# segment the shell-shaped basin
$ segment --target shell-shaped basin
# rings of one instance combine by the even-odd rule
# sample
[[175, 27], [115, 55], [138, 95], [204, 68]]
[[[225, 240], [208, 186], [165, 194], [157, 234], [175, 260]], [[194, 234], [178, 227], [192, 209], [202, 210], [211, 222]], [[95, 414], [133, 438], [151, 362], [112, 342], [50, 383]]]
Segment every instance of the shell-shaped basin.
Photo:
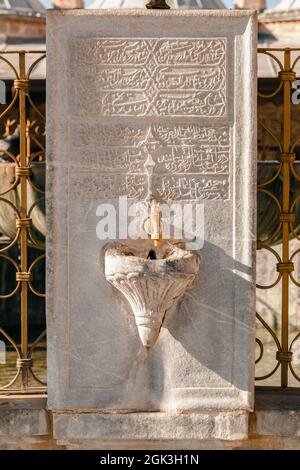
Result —
[[148, 348], [153, 346], [158, 337], [166, 312], [178, 302], [192, 285], [199, 270], [200, 258], [197, 253], [184, 250], [166, 242], [159, 248], [142, 250], [133, 248], [124, 244], [118, 243], [108, 246], [105, 252], [105, 275], [107, 280], [124, 295], [130, 305], [134, 315], [139, 335], [143, 345]]

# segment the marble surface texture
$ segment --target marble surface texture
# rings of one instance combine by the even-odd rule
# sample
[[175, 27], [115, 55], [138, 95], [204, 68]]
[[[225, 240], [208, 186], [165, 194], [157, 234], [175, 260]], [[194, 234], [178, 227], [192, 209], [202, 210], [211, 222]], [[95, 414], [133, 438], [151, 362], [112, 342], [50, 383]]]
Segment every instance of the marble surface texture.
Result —
[[[221, 436], [221, 423], [230, 430], [224, 436], [244, 436], [247, 431], [246, 413], [253, 408], [254, 373], [255, 268], [254, 264], [256, 157], [256, 14], [251, 11], [149, 11], [145, 10], [93, 10], [48, 11], [47, 16], [47, 250], [47, 318], [48, 332], [49, 408], [59, 414], [57, 421], [61, 438], [61, 419], [68, 433], [74, 421], [73, 412], [90, 412], [92, 439], [103, 424], [95, 417], [98, 412], [136, 413], [139, 426], [147, 412], [173, 413], [192, 412], [192, 421], [201, 423], [201, 413], [213, 413], [212, 422], [217, 423], [216, 435]], [[104, 203], [116, 203], [119, 196], [127, 196], [132, 201], [142, 201], [149, 193], [149, 175], [144, 168], [149, 154], [155, 164], [151, 180], [151, 190], [159, 201], [204, 205], [204, 245], [201, 250], [202, 263], [195, 285], [174, 308], [166, 314], [158, 339], [151, 349], [145, 348], [140, 341], [128, 302], [107, 281], [104, 274], [104, 251], [108, 240], [99, 240], [96, 235], [97, 207]], [[241, 413], [236, 434], [232, 422], [236, 412]], [[165, 434], [166, 439], [177, 438], [169, 429]], [[84, 430], [88, 417], [79, 418]], [[152, 429], [149, 421], [156, 413], [149, 413], [147, 429]], [[228, 413], [229, 427], [224, 414]], [[63, 419], [72, 421], [68, 426]]]

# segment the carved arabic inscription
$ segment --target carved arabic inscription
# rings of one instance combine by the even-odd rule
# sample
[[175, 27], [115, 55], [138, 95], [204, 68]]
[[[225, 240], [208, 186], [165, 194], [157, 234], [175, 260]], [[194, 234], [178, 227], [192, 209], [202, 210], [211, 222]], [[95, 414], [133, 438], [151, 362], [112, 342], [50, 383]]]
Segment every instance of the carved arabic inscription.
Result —
[[153, 124], [144, 128], [124, 125], [106, 126], [99, 123], [73, 123], [71, 135], [73, 144], [74, 165], [86, 172], [93, 170], [93, 176], [87, 177], [85, 185], [79, 185], [82, 189], [82, 196], [93, 195], [100, 195], [104, 197], [117, 197], [123, 195], [136, 199], [144, 199], [147, 195], [147, 178], [145, 164], [149, 154], [154, 164], [153, 187], [157, 196], [162, 200], [229, 199], [229, 175], [230, 131], [229, 127], [216, 127], [200, 126], [193, 124], [180, 124], [169, 126], [161, 124]]
[[99, 114], [103, 116], [183, 116], [222, 117], [226, 111], [226, 38], [180, 39], [140, 39], [114, 38], [102, 39], [93, 38], [78, 40], [77, 51], [77, 108], [92, 114]]

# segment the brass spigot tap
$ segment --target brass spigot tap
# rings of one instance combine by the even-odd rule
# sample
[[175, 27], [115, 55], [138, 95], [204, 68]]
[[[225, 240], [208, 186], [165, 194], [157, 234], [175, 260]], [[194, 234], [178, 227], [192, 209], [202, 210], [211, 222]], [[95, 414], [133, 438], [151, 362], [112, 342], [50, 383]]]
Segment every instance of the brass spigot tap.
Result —
[[154, 240], [154, 246], [159, 246], [162, 238], [162, 213], [159, 204], [156, 200], [157, 199], [152, 199], [150, 205], [149, 215], [148, 222], [148, 235], [149, 233], [151, 239]]

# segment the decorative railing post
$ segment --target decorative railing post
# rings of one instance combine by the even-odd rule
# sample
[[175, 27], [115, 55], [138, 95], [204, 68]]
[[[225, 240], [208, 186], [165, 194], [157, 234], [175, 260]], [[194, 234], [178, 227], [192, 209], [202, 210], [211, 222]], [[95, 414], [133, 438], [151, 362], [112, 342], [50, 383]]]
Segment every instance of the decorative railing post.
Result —
[[30, 279], [30, 274], [28, 271], [28, 252], [27, 228], [32, 219], [27, 218], [27, 178], [30, 174], [31, 169], [27, 164], [26, 124], [26, 95], [28, 91], [28, 82], [26, 79], [26, 75], [25, 52], [20, 52], [19, 57], [19, 80], [15, 80], [14, 85], [19, 94], [19, 119], [20, 141], [20, 153], [19, 158], [20, 166], [16, 168], [16, 175], [20, 180], [20, 190], [21, 198], [20, 213], [21, 219], [17, 220], [20, 230], [20, 265], [21, 271], [16, 273], [16, 280], [21, 282], [21, 359], [18, 359], [17, 367], [21, 369], [22, 388], [26, 389], [28, 384], [28, 369], [31, 365], [31, 361], [28, 357], [28, 282]]
[[284, 52], [284, 69], [279, 72], [279, 78], [283, 83], [283, 139], [282, 146], [283, 152], [280, 156], [282, 164], [282, 211], [280, 215], [280, 219], [282, 224], [282, 262], [277, 264], [277, 271], [282, 274], [282, 300], [281, 351], [277, 351], [277, 359], [281, 365], [281, 387], [288, 387], [288, 364], [292, 359], [292, 352], [289, 352], [289, 282], [290, 280], [289, 275], [294, 269], [294, 263], [290, 262], [289, 247], [289, 241], [290, 189], [290, 164], [295, 159], [295, 155], [290, 153], [291, 137], [291, 82], [296, 79], [296, 73], [291, 71], [291, 51], [287, 48]]

